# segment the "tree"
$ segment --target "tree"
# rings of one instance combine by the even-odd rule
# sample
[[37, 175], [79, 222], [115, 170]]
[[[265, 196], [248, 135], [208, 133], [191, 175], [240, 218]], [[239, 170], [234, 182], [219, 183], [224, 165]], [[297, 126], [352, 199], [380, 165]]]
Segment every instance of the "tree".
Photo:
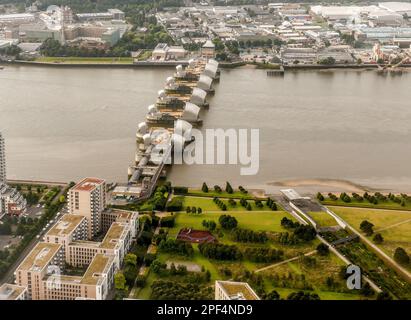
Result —
[[124, 257], [124, 262], [127, 266], [128, 265], [136, 267], [137, 263], [137, 256], [135, 254], [129, 253]]
[[294, 292], [292, 293], [287, 296], [287, 300], [320, 300], [320, 297], [315, 293], [306, 292], [302, 291], [297, 291], [299, 292]]
[[114, 281], [115, 289], [120, 291], [125, 290], [126, 290], [126, 280], [124, 274], [120, 272], [119, 272], [114, 275]]
[[318, 62], [318, 64], [327, 65], [334, 65], [336, 62], [335, 58], [331, 57], [327, 57], [327, 58], [320, 59]]
[[317, 247], [317, 251], [319, 255], [323, 256], [327, 256], [329, 253], [329, 248], [326, 244], [322, 243], [320, 243]]
[[206, 183], [204, 182], [203, 181], [202, 190], [204, 193], [208, 193], [209, 191], [209, 189]]
[[229, 215], [221, 215], [219, 218], [219, 222], [222, 228], [227, 230], [236, 228], [238, 224], [238, 222], [236, 218]]
[[233, 193], [233, 189], [229, 182], [226, 182], [226, 189], [225, 189], [227, 193], [231, 194]]
[[383, 291], [381, 292], [379, 292], [376, 298], [376, 300], [392, 300], [392, 296], [388, 293]]
[[272, 291], [267, 294], [266, 293], [265, 300], [279, 300], [280, 298], [280, 296], [277, 291], [273, 290]]
[[401, 247], [397, 247], [394, 253], [394, 260], [399, 263], [402, 264], [409, 264], [410, 260], [410, 258], [406, 251]]
[[317, 199], [320, 201], [324, 201], [324, 197], [319, 191], [317, 194]]
[[381, 244], [383, 241], [384, 240], [381, 234], [379, 233], [378, 233], [374, 235], [373, 240], [376, 244]]
[[360, 294], [364, 296], [369, 297], [374, 295], [374, 291], [373, 290], [368, 282], [366, 282], [359, 291]]
[[361, 231], [363, 231], [367, 236], [371, 236], [372, 235], [374, 231], [373, 230], [374, 225], [368, 221], [366, 220], [365, 220], [361, 222], [360, 227]]

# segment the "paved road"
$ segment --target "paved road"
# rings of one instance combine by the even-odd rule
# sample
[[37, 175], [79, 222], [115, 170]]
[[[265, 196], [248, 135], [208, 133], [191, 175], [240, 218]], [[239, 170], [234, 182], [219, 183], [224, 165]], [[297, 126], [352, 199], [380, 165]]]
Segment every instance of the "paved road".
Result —
[[[270, 265], [256, 270], [254, 272], [256, 273], [264, 271], [269, 269], [274, 268], [287, 263], [290, 262], [294, 261], [300, 258], [300, 256], [296, 256], [296, 257], [291, 258], [280, 262], [275, 264]], [[316, 250], [314, 250], [304, 254], [304, 256], [309, 256], [314, 254], [318, 251]]]

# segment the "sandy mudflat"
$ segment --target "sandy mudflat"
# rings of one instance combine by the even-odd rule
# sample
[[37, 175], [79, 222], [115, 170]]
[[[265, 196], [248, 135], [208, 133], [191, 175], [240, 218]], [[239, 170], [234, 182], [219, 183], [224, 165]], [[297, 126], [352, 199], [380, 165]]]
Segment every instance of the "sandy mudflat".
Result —
[[280, 194], [280, 190], [290, 188], [292, 188], [302, 195], [307, 195], [312, 196], [319, 192], [325, 193], [332, 192], [338, 194], [342, 192], [347, 192], [351, 193], [353, 192], [362, 193], [366, 191], [375, 191], [376, 189], [367, 186], [363, 186], [346, 180], [332, 179], [291, 179], [289, 180], [284, 180], [280, 181], [268, 182], [265, 184], [251, 185], [247, 185], [246, 188], [251, 193], [256, 196], [263, 196], [263, 194]]
[[331, 190], [335, 189], [339, 189], [351, 192], [363, 192], [371, 189], [352, 182], [344, 180], [328, 179], [301, 179], [299, 180], [288, 180], [276, 182], [268, 183], [268, 185], [287, 187], [312, 187], [316, 188], [321, 187], [322, 190], [325, 187]]

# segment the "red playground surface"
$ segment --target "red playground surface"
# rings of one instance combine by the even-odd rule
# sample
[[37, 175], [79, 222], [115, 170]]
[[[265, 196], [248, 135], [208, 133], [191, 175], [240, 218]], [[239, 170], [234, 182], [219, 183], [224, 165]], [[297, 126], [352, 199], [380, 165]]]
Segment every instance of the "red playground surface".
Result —
[[190, 228], [184, 228], [179, 231], [179, 232], [177, 236], [177, 240], [179, 240], [194, 243], [208, 243], [217, 242], [216, 238], [208, 231], [199, 230], [195, 230]]

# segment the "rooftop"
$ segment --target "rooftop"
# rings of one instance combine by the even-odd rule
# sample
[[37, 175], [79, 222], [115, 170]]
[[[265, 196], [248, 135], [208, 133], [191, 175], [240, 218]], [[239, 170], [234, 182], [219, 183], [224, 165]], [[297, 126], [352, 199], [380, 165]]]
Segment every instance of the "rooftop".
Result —
[[60, 221], [53, 226], [46, 235], [51, 236], [64, 236], [69, 234], [75, 230], [85, 218], [84, 216], [80, 215], [69, 214], [65, 214]]
[[72, 188], [72, 190], [81, 191], [91, 191], [93, 190], [98, 186], [106, 182], [105, 181], [105, 180], [97, 178], [86, 178], [80, 182]]
[[54, 257], [57, 253], [62, 245], [53, 243], [39, 242], [26, 257], [17, 269], [37, 271], [41, 271]]
[[17, 299], [20, 294], [24, 292], [27, 288], [25, 287], [6, 283], [0, 286], [0, 300], [13, 300]]
[[97, 254], [92, 261], [85, 273], [81, 281], [82, 284], [86, 284], [93, 285], [97, 284], [102, 274], [106, 273], [107, 266], [112, 262], [113, 262], [113, 256], [101, 254]]
[[260, 300], [256, 293], [254, 291], [248, 284], [248, 283], [243, 282], [225, 281], [216, 281], [222, 288], [229, 297], [233, 300]]
[[126, 228], [124, 224], [116, 222], [114, 222], [109, 229], [102, 242], [100, 246], [100, 247], [105, 248], [111, 249], [115, 248], [116, 245], [119, 239], [121, 239], [122, 235]]

